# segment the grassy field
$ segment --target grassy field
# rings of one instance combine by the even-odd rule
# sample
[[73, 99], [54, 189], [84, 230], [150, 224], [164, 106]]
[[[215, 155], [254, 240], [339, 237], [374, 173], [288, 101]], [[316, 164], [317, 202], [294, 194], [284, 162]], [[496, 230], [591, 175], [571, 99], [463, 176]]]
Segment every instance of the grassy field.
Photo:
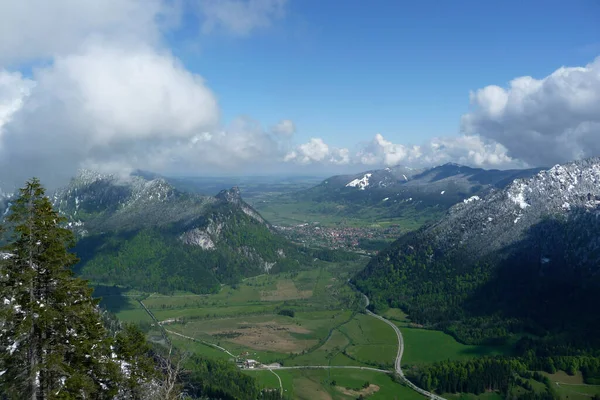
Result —
[[346, 350], [346, 355], [356, 360], [381, 367], [388, 368], [392, 368], [397, 352], [397, 338], [395, 332], [386, 323], [365, 314], [358, 314], [354, 319], [340, 328], [340, 331], [348, 337], [350, 344]]
[[549, 377], [552, 382], [556, 385], [554, 388], [559, 395], [564, 399], [575, 400], [582, 400], [586, 399], [588, 400], [595, 395], [600, 395], [600, 385], [589, 385], [585, 384], [581, 373], [579, 372], [572, 376], [563, 371], [559, 371], [554, 374], [550, 374], [543, 372], [543, 374]]
[[428, 363], [449, 360], [463, 360], [488, 355], [500, 355], [507, 354], [507, 349], [500, 347], [477, 345], [465, 345], [458, 342], [451, 336], [443, 332], [416, 328], [409, 328], [401, 325], [401, 331], [403, 335], [405, 346], [404, 356], [402, 361], [403, 365], [410, 365]]
[[[311, 400], [315, 399], [330, 400], [353, 400], [362, 395], [374, 400], [400, 400], [425, 399], [421, 395], [402, 385], [393, 381], [389, 375], [372, 371], [356, 370], [332, 370], [279, 370], [275, 372], [281, 377], [284, 390], [284, 399]], [[279, 383], [276, 377], [269, 371], [246, 371], [250, 375], [256, 377], [265, 388], [279, 388]]]
[[[102, 303], [111, 308], [121, 320], [140, 323], [151, 329], [149, 335], [154, 342], [163, 340], [151, 318], [141, 305], [141, 301], [160, 322], [177, 348], [210, 357], [231, 360], [236, 356], [255, 359], [266, 364], [277, 362], [287, 366], [325, 365], [334, 366], [372, 366], [391, 370], [397, 350], [397, 339], [394, 330], [383, 322], [361, 312], [362, 298], [347, 285], [347, 279], [363, 266], [364, 262], [337, 264], [317, 261], [313, 270], [259, 276], [247, 279], [234, 286], [224, 285], [218, 294], [200, 295], [181, 293], [167, 296], [150, 293], [126, 292], [105, 298]], [[423, 398], [416, 393], [395, 382], [388, 375], [362, 370], [335, 370], [277, 370], [283, 381], [287, 398], [300, 399], [355, 399], [362, 395], [372, 399]], [[502, 349], [483, 346], [464, 346], [442, 332], [416, 328], [400, 309], [389, 309], [382, 314], [401, 327], [405, 342], [404, 364], [410, 365], [452, 359], [460, 360], [483, 355], [502, 354]], [[268, 371], [250, 372], [259, 378], [266, 388], [278, 386], [278, 379]], [[576, 382], [564, 382], [556, 389], [561, 392], [573, 392]], [[578, 388], [574, 391], [583, 395], [586, 390], [594, 393], [595, 387]], [[293, 317], [280, 314], [281, 310], [293, 310]], [[224, 347], [231, 355], [213, 346]], [[494, 399], [494, 393], [484, 398]], [[363, 387], [367, 381], [371, 386]]]
[[258, 210], [265, 219], [275, 225], [291, 226], [306, 223], [318, 223], [323, 226], [336, 227], [340, 226], [351, 227], [378, 227], [383, 228], [393, 225], [398, 225], [408, 231], [417, 229], [432, 218], [409, 208], [402, 217], [390, 217], [389, 212], [384, 208], [376, 207], [360, 206], [360, 211], [357, 210], [358, 205], [343, 205], [335, 203], [304, 201], [298, 201], [281, 197], [272, 197], [274, 198], [251, 202], [253, 206]]

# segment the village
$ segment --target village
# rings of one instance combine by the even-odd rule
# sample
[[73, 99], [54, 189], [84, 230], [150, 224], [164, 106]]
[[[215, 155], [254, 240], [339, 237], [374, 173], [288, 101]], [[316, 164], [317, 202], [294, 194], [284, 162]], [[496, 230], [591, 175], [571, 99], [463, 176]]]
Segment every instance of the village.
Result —
[[305, 223], [292, 226], [276, 226], [275, 228], [284, 234], [290, 239], [298, 243], [308, 246], [317, 246], [338, 249], [343, 249], [362, 252], [366, 254], [375, 254], [382, 243], [392, 241], [399, 235], [402, 230], [399, 225], [391, 225], [385, 228], [377, 226], [354, 227], [346, 226], [334, 227], [321, 225], [317, 222]]

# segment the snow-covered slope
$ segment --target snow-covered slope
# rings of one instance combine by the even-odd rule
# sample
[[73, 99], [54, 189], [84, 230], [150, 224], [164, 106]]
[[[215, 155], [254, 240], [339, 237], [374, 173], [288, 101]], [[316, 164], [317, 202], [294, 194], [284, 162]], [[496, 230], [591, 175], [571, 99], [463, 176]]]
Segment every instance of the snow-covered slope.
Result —
[[330, 177], [315, 187], [294, 194], [295, 199], [300, 201], [325, 202], [337, 203], [348, 207], [348, 212], [354, 212], [361, 215], [361, 207], [369, 207], [369, 214], [377, 213], [387, 217], [396, 217], [412, 209], [412, 216], [416, 213], [439, 214], [453, 205], [476, 196], [482, 197], [492, 189], [503, 188], [514, 179], [531, 176], [541, 169], [519, 170], [487, 170], [463, 166], [456, 164], [446, 164], [428, 169], [412, 169], [404, 166], [367, 171], [353, 175], [343, 175]]
[[448, 216], [428, 229], [436, 233], [438, 242], [453, 245], [457, 243], [467, 244], [472, 251], [476, 249], [478, 255], [502, 248], [525, 237], [534, 225], [538, 224], [546, 218], [560, 218], [565, 220], [587, 213], [595, 218], [600, 216], [600, 158], [594, 158], [556, 166], [540, 172], [528, 179], [517, 179], [502, 190], [494, 190], [484, 199], [463, 202], [451, 208]]

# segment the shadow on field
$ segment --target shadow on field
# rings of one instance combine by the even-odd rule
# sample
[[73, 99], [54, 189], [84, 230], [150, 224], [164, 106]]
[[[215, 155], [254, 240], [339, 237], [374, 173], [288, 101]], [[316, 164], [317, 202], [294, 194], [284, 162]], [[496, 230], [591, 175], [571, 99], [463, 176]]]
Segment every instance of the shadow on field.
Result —
[[94, 287], [93, 297], [102, 299], [101, 300], [99, 305], [112, 313], [116, 313], [128, 307], [129, 298], [123, 294], [126, 290], [126, 289], [116, 286], [98, 285]]

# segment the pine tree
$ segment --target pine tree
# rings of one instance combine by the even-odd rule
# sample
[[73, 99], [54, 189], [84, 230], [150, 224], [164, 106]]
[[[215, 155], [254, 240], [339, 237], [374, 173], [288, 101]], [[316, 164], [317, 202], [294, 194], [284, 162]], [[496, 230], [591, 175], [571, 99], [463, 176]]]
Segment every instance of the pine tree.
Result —
[[121, 387], [121, 397], [126, 399], [139, 400], [145, 400], [149, 398], [152, 392], [157, 392], [158, 382], [148, 382], [152, 377], [159, 378], [159, 376], [156, 372], [154, 361], [149, 355], [151, 348], [146, 339], [145, 335], [137, 326], [128, 324], [116, 336], [114, 349], [120, 359], [123, 363], [123, 368], [126, 372]]
[[120, 378], [120, 367], [112, 351], [112, 340], [107, 334], [97, 310], [98, 301], [91, 298], [92, 290], [84, 280], [74, 277], [71, 267], [77, 262], [77, 258], [67, 250], [75, 243], [72, 232], [62, 227], [66, 221], [53, 208], [38, 179], [31, 179], [20, 192], [20, 196], [14, 203], [7, 218], [11, 241], [5, 250], [10, 256], [3, 262], [0, 280], [0, 390], [10, 398], [38, 400], [47, 399], [96, 399], [113, 398], [117, 392]]

